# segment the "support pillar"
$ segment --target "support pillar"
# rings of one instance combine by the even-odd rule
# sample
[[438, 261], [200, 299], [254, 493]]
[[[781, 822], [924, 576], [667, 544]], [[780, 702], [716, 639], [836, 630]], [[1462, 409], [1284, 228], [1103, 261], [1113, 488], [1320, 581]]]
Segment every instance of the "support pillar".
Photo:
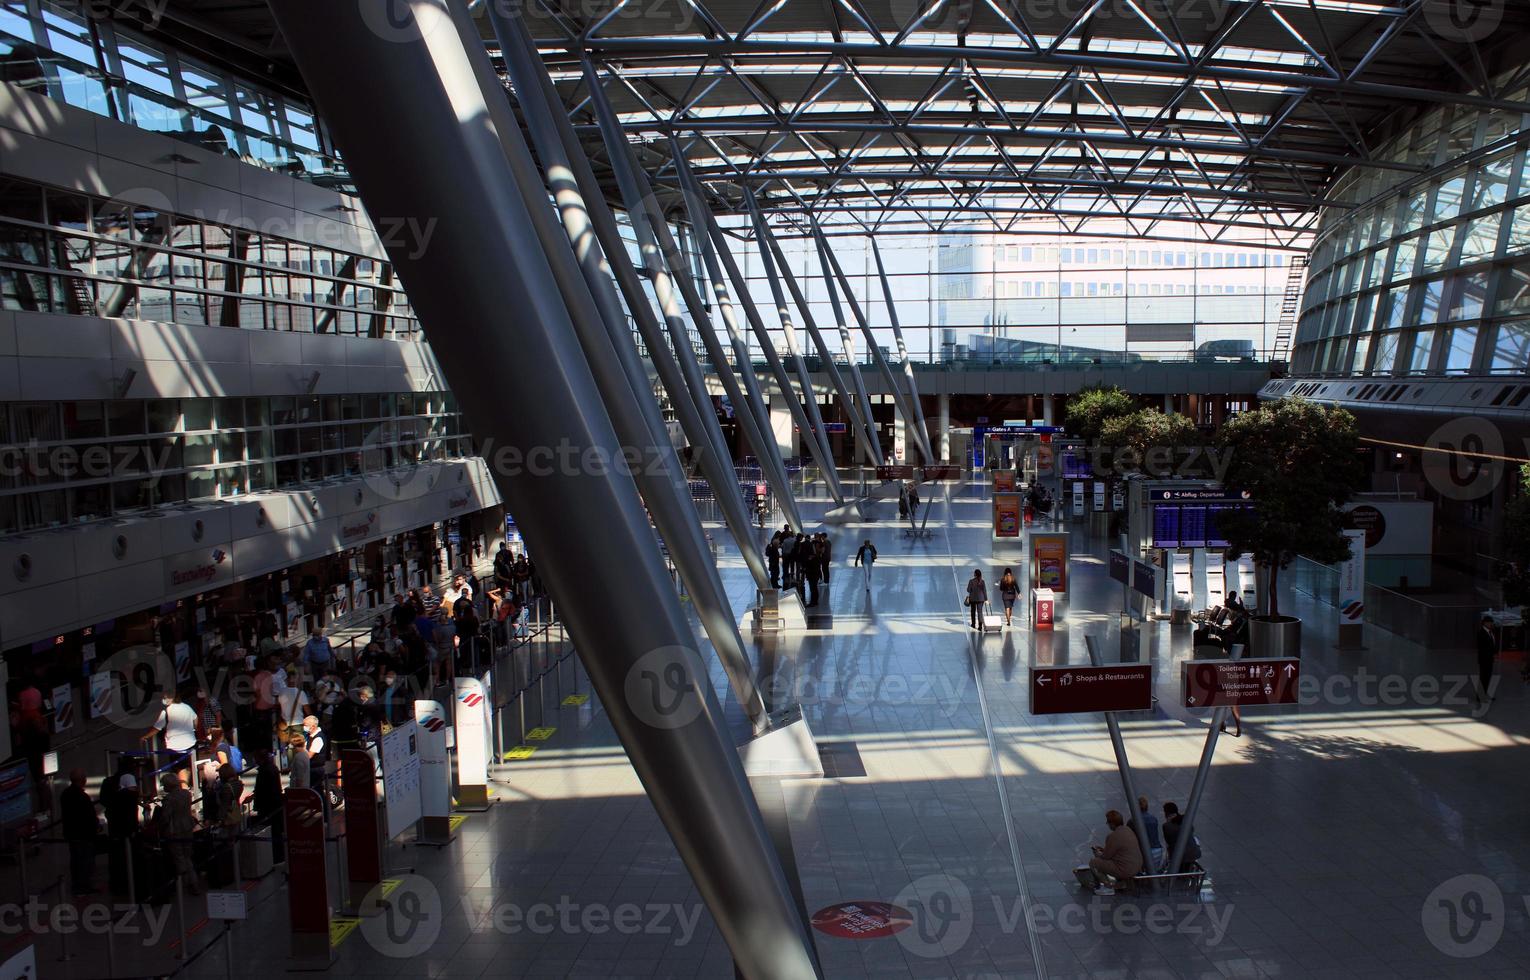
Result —
[[874, 466], [879, 464], [868, 438], [868, 431], [859, 409], [849, 390], [819, 329], [810, 307], [773, 234], [751, 196], [749, 200], [762, 252], [768, 252], [774, 257], [778, 274], [791, 294], [801, 316], [802, 322], [819, 354], [823, 368], [848, 417], [848, 425], [854, 436], [853, 444], [860, 450], [860, 454]]
[[769, 410], [771, 426], [780, 453], [784, 458], [797, 456], [799, 452], [797, 435], [791, 410], [787, 404], [791, 393], [778, 392], [771, 394], [769, 401]]
[[[595, 66], [587, 57], [582, 60], [586, 83], [609, 154], [609, 161], [629, 210], [641, 250], [647, 256], [657, 253], [688, 308], [722, 388], [736, 409], [735, 414], [749, 445], [753, 448], [765, 480], [771, 484], [778, 500], [789, 502], [794, 500], [784, 473], [776, 468], [768, 441], [715, 336], [705, 306], [691, 278], [688, 262], [677, 248], [662, 213], [658, 211], [651, 186], [639, 165], [605, 93]], [[683, 362], [696, 360], [687, 342], [679, 353]], [[729, 489], [738, 494], [736, 479]]]
[[[768, 577], [750, 518], [737, 494], [724, 492], [738, 484], [714, 410], [703, 386], [699, 392], [691, 392], [683, 365], [671, 349], [633, 265], [618, 226], [573, 129], [562, 111], [550, 112], [564, 151], [561, 159], [571, 169], [599, 245], [648, 350], [649, 359], [665, 389], [685, 436], [695, 450], [701, 471], [712, 486], [730, 533], [757, 583], [766, 588]], [[531, 81], [540, 82], [545, 105], [562, 108], [543, 68], [538, 76], [527, 82], [527, 91], [533, 91]], [[508, 23], [492, 5], [488, 11], [496, 31], [504, 33]], [[678, 310], [670, 303], [663, 312], [676, 320], [676, 331], [683, 335]], [[674, 298], [665, 281], [654, 288], [661, 301]], [[500, 38], [502, 49], [511, 38], [510, 34]]]
[[[641, 454], [644, 464], [633, 468], [633, 476], [656, 526], [662, 535], [740, 703], [757, 735], [769, 729], [769, 721], [723, 584], [681, 474], [681, 469], [609, 272], [591, 238], [591, 220], [545, 103], [539, 100], [538, 72], [543, 70], [526, 43], [514, 48], [502, 44], [528, 97], [520, 104], [551, 180], [563, 234], [546, 204], [549, 189], [538, 172], [497, 74], [481, 74], [480, 87], [552, 269], [618, 436]], [[463, 43], [477, 43], [479, 36], [470, 19]], [[756, 587], [769, 588], [768, 572], [761, 566]]]
[[939, 457], [942, 462], [949, 462], [951, 458], [951, 445], [950, 394], [942, 393], [937, 396], [939, 419]]
[[[622, 448], [599, 395], [476, 79], [489, 65], [483, 45], [465, 45], [443, 0], [414, 0], [396, 7], [387, 32], [378, 31], [365, 5], [270, 0], [277, 24], [323, 113], [370, 213], [395, 218], [402, 229], [433, 229], [430, 239], [387, 242], [441, 367], [477, 437], [529, 452], [564, 445], [617, 458]], [[735, 958], [739, 974], [749, 977], [817, 978], [816, 957], [733, 745], [722, 737], [722, 712], [631, 480], [620, 473], [553, 467], [550, 473], [493, 474], [522, 529], [617, 735]], [[624, 573], [620, 590], [591, 590], [582, 554], [567, 543], [588, 540], [598, 527], [601, 560]], [[669, 681], [665, 712], [641, 696], [645, 677]], [[398, 153], [400, 133], [429, 153]], [[387, 106], [390, 126], [377, 126], [377, 106]]]
[[[815, 434], [816, 402], [812, 402], [812, 387], [799, 357], [794, 357], [803, 383], [803, 399], [796, 398], [791, 382], [750, 293], [748, 284], [733, 256], [726, 236], [716, 222], [710, 211], [706, 210], [705, 215], [716, 252], [740, 302], [778, 388], [777, 394], [784, 402], [811, 454], [825, 474], [826, 485], [831, 498], [838, 505], [843, 505], [844, 499], [834, 466], [833, 456]], [[783, 319], [782, 326], [790, 352], [796, 356], [795, 340], [789, 319]], [[808, 404], [812, 404], [814, 415], [808, 415]], [[762, 254], [768, 272], [769, 259]], [[772, 288], [778, 293], [778, 287], [772, 279]], [[782, 302], [777, 294], [778, 305]]]
[[874, 362], [880, 371], [892, 397], [897, 412], [901, 413], [914, 436], [914, 442], [927, 462], [934, 462], [931, 445], [920, 414], [917, 409], [909, 404], [907, 395], [899, 385], [871, 330], [868, 318], [852, 290], [849, 280], [817, 222], [813, 221], [813, 230], [818, 241], [821, 252], [832, 266], [836, 277], [862, 332]]
[[874, 237], [870, 241], [874, 260], [883, 289], [890, 325], [894, 335], [907, 386], [909, 405], [916, 417], [915, 426], [925, 448], [929, 449], [927, 427], [908, 350], [897, 314], [893, 292]]

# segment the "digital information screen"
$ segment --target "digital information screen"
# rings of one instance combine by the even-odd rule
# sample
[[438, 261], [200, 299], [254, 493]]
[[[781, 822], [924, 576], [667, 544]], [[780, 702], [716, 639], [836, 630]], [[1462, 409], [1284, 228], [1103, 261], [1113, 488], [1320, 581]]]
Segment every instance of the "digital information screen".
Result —
[[1160, 505], [1154, 506], [1153, 535], [1153, 546], [1159, 548], [1176, 548], [1180, 546], [1180, 507], [1176, 505]]
[[1214, 548], [1225, 548], [1230, 545], [1220, 530], [1220, 519], [1222, 514], [1233, 509], [1232, 505], [1210, 506], [1206, 528], [1207, 542], [1207, 547]]
[[1207, 546], [1207, 507], [1203, 505], [1185, 505], [1180, 508], [1181, 514], [1180, 546], [1194, 548]]

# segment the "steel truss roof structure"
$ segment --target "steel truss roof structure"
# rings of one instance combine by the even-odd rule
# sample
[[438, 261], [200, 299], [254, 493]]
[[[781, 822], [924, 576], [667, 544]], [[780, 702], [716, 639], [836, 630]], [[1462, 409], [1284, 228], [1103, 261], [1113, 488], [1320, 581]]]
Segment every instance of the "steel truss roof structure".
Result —
[[[809, 213], [830, 233], [985, 231], [1089, 234], [1089, 223], [1106, 218], [1118, 234], [1149, 236], [1169, 224], [1190, 223], [1210, 239], [1248, 228], [1279, 245], [1306, 239], [1337, 176], [1352, 166], [1414, 173], [1426, 167], [1377, 159], [1378, 141], [1426, 105], [1443, 103], [1530, 113], [1530, 104], [1508, 98], [1530, 75], [1515, 53], [1530, 28], [1530, 6], [1501, 0], [473, 0], [518, 5], [597, 166], [607, 159], [582, 82], [581, 59], [594, 61], [628, 136], [646, 148], [642, 159], [663, 189], [678, 191], [668, 140], [676, 137], [717, 211], [743, 212], [746, 188], [775, 219], [801, 233]], [[206, 32], [222, 18], [232, 34], [261, 39], [253, 4], [236, 0], [171, 0], [186, 25]], [[484, 42], [498, 55], [492, 31], [483, 23]]]

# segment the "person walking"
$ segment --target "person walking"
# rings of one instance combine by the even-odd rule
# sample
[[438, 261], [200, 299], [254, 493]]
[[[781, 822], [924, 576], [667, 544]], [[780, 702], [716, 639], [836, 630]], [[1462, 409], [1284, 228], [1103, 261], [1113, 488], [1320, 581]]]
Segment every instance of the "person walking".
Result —
[[970, 621], [972, 629], [980, 629], [982, 612], [983, 608], [988, 600], [986, 583], [983, 578], [981, 569], [975, 569], [973, 577], [968, 581], [965, 602], [970, 612]]
[[765, 555], [767, 560], [769, 576], [772, 588], [780, 589], [781, 554], [781, 537], [780, 532], [776, 532], [771, 537], [765, 549]]
[[809, 587], [809, 598], [806, 604], [809, 607], [816, 607], [819, 602], [819, 587], [822, 576], [823, 563], [821, 555], [822, 551], [822, 544], [815, 539], [807, 539], [804, 544], [799, 544], [799, 549], [806, 548], [808, 556], [803, 563], [803, 578]]
[[1486, 703], [1494, 699], [1491, 689], [1496, 660], [1499, 654], [1500, 646], [1492, 618], [1488, 616], [1483, 616], [1476, 634], [1476, 642], [1479, 677], [1479, 686], [1478, 697], [1481, 702]]
[[822, 580], [826, 586], [830, 581], [830, 571], [832, 564], [832, 543], [826, 532], [820, 532], [817, 536], [820, 547], [819, 556]]
[[909, 488], [908, 500], [909, 508], [909, 518], [912, 525], [917, 519], [918, 511], [921, 503], [921, 499], [916, 484], [910, 483]]
[[865, 591], [870, 593], [871, 573], [872, 568], [877, 558], [877, 551], [870, 538], [867, 538], [856, 554], [854, 564], [864, 568]]
[[999, 583], [999, 590], [1004, 609], [1006, 627], [1011, 625], [1013, 610], [1016, 601], [1019, 595], [1020, 589], [1018, 582], [1010, 568], [1005, 568]]
[[94, 890], [97, 842], [100, 828], [95, 806], [86, 789], [87, 773], [81, 767], [70, 771], [70, 784], [62, 793], [60, 799], [63, 834], [68, 842], [71, 882], [74, 896], [86, 895]]
[[899, 489], [898, 508], [899, 520], [903, 521], [908, 519], [909, 511], [909, 499], [906, 484], [899, 483]]

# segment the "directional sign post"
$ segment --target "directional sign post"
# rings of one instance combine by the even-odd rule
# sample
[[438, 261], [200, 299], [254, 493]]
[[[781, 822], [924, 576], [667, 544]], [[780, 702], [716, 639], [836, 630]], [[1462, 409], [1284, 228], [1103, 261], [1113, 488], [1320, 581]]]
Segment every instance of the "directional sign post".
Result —
[[1217, 708], [1221, 707], [1295, 704], [1298, 700], [1298, 686], [1301, 674], [1300, 660], [1284, 658], [1189, 661], [1182, 664], [1182, 682], [1185, 706], [1191, 708]]
[[1122, 664], [1106, 666], [1031, 667], [1031, 713], [1035, 715], [1146, 710], [1152, 708], [1152, 685], [1151, 666], [1146, 664]]

